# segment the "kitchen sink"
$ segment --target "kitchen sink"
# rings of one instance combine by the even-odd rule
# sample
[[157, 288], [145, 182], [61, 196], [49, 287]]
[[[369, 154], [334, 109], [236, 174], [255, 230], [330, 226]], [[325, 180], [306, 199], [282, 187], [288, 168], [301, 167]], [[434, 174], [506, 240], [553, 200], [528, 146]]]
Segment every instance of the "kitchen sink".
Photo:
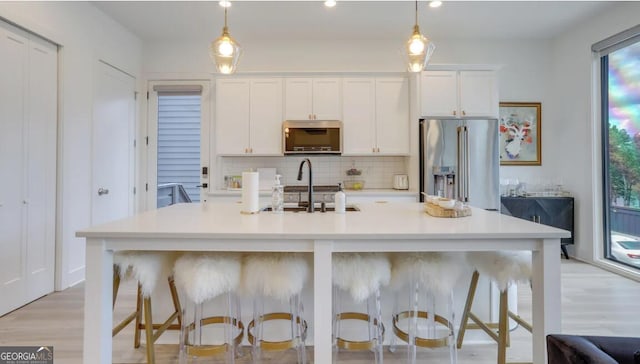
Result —
[[[285, 212], [306, 212], [307, 208], [303, 206], [285, 206], [284, 209]], [[356, 206], [346, 206], [345, 211], [348, 212], [353, 212], [360, 211], [360, 209]], [[332, 207], [326, 207], [326, 212], [334, 212], [336, 208]], [[273, 210], [270, 206], [262, 209], [261, 211], [269, 212]], [[316, 213], [322, 213], [322, 212], [320, 207], [315, 207], [317, 208], [313, 211]]]

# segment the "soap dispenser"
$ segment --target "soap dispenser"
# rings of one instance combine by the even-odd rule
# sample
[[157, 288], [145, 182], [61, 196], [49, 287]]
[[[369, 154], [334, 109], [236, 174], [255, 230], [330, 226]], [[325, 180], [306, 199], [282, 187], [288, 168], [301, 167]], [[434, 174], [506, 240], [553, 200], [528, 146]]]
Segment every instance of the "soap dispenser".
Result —
[[342, 189], [342, 186], [340, 182], [338, 185], [339, 190], [335, 195], [335, 212], [340, 214], [345, 213], [346, 207], [346, 196]]
[[284, 213], [284, 196], [283, 187], [280, 182], [281, 175], [275, 175], [275, 183], [272, 189], [272, 213]]

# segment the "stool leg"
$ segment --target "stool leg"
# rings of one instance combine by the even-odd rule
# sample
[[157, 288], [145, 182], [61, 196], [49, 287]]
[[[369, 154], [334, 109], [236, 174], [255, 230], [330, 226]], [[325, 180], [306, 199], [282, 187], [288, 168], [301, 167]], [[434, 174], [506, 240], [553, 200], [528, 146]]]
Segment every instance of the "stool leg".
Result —
[[135, 326], [134, 337], [134, 348], [139, 348], [140, 346], [141, 331], [142, 327], [141, 328], [142, 316], [142, 296], [141, 287], [138, 283], [137, 293], [136, 306]]
[[306, 364], [306, 352], [303, 328], [302, 305], [300, 301], [300, 296], [297, 294], [290, 299], [291, 306], [292, 322], [295, 329], [295, 335], [294, 339], [296, 343], [296, 347], [298, 362], [300, 364]]
[[[240, 300], [235, 292], [231, 292], [233, 293], [233, 302], [235, 309], [235, 313], [232, 317], [238, 319], [236, 320], [241, 321], [241, 305]], [[235, 351], [236, 357], [240, 357], [244, 356], [244, 353], [242, 349], [242, 345], [241, 344], [236, 346]], [[236, 328], [233, 329], [236, 330]]]
[[333, 285], [332, 304], [333, 307], [332, 312], [332, 330], [333, 336], [332, 345], [333, 355], [332, 362], [336, 363], [338, 359], [338, 355], [339, 349], [337, 344], [337, 340], [340, 334], [340, 327], [341, 321], [339, 318], [341, 311], [341, 300], [340, 291], [337, 286]]
[[263, 303], [264, 299], [262, 295], [258, 294], [254, 299], [253, 304], [253, 310], [254, 334], [254, 342], [252, 346], [252, 361], [254, 364], [259, 362], [261, 355], [261, 348], [260, 348], [262, 337], [262, 327]]
[[[394, 353], [396, 352], [398, 339], [394, 332], [392, 332], [391, 335], [389, 346], [388, 348], [389, 352]], [[398, 295], [394, 293], [394, 299], [392, 319], [392, 326], [395, 315], [399, 313]], [[394, 331], [393, 327], [391, 330]]]
[[174, 307], [174, 313], [178, 313], [177, 319], [178, 321], [178, 325], [181, 325], [183, 317], [182, 316], [182, 309], [177, 290], [175, 284], [174, 278], [175, 277], [172, 276], [168, 277], [168, 282], [171, 296]]
[[479, 273], [476, 271], [474, 271], [470, 284], [464, 309], [461, 317], [461, 321], [457, 339], [457, 348], [460, 349], [462, 345], [468, 322], [469, 318], [469, 313], [471, 309], [477, 286], [479, 277]]
[[499, 334], [498, 349], [498, 357], [497, 364], [506, 364], [506, 353], [508, 334], [508, 294], [506, 289], [500, 293], [499, 316], [499, 329], [498, 336]]
[[[449, 339], [450, 361], [451, 364], [457, 364], [457, 355], [456, 340], [455, 329], [451, 326], [449, 329]], [[448, 319], [453, 326], [455, 321], [454, 298], [454, 294], [452, 289], [449, 294], [448, 301]]]
[[202, 345], [202, 318], [203, 304], [201, 303], [194, 306], [194, 331], [193, 344], [200, 346]]
[[410, 279], [409, 292], [410, 315], [408, 319], [408, 353], [407, 362], [412, 364], [416, 364], [416, 348], [415, 341], [417, 330], [418, 308], [419, 299], [418, 292], [419, 287], [416, 278], [412, 276]]
[[183, 321], [182, 319], [181, 326], [179, 342], [179, 364], [186, 364], [187, 360], [186, 345], [188, 344], [189, 332], [189, 324], [185, 318], [187, 317], [185, 308], [183, 308], [182, 313]]
[[143, 301], [144, 301], [145, 330], [146, 336], [147, 364], [154, 364], [155, 362], [154, 342], [153, 333], [153, 326], [151, 304], [151, 300], [149, 297], [145, 297]]
[[233, 293], [229, 291], [227, 294], [227, 309], [226, 313], [227, 319], [224, 325], [225, 340], [227, 344], [226, 355], [226, 363], [233, 364], [235, 363], [235, 352], [236, 350], [234, 340], [234, 329], [233, 318], [236, 317], [234, 310]]
[[[425, 293], [424, 292], [425, 300], [425, 306], [427, 314], [426, 325], [426, 338], [432, 339], [436, 338], [436, 325], [435, 316], [436, 312], [435, 305], [435, 295], [433, 291], [430, 287], [424, 287]], [[415, 336], [418, 336], [419, 331], [418, 329]]]
[[113, 295], [112, 310], [115, 306], [116, 300], [119, 289], [120, 282], [120, 278], [119, 269], [117, 265], [113, 265]]
[[376, 364], [383, 364], [382, 341], [382, 336], [381, 327], [382, 323], [381, 318], [380, 291], [378, 290], [367, 299], [367, 311], [369, 318], [368, 324], [369, 328], [369, 341], [373, 340], [375, 344], [373, 348], [374, 354], [374, 360]]

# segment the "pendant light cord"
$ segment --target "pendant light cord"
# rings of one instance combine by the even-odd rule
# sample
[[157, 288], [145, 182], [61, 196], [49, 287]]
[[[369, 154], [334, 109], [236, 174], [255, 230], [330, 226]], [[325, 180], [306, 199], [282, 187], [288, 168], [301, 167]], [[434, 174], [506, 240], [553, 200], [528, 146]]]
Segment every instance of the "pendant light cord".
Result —
[[415, 3], [415, 23], [417, 26], [418, 22], [418, 0], [416, 0]]
[[227, 7], [225, 7], [224, 10], [224, 28], [227, 28]]

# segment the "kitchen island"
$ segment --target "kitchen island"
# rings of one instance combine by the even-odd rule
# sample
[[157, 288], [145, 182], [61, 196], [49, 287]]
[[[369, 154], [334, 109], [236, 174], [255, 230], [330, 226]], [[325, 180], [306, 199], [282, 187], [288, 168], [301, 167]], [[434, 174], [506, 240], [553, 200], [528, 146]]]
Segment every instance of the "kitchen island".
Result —
[[77, 232], [77, 236], [86, 238], [86, 266], [84, 356], [84, 363], [112, 363], [112, 297], [113, 251], [124, 250], [214, 251], [273, 252], [307, 252], [313, 255], [313, 309], [314, 363], [331, 363], [331, 299], [332, 295], [331, 262], [333, 252], [485, 251], [496, 250], [529, 250], [533, 252], [533, 361], [537, 364], [546, 363], [545, 334], [560, 332], [560, 238], [568, 237], [570, 232], [479, 209], [472, 209], [472, 216], [452, 219], [431, 217], [425, 213], [421, 203], [381, 203], [359, 204], [360, 211], [343, 214], [316, 212], [312, 214], [304, 212], [277, 214], [266, 212], [250, 215], [240, 214], [241, 204], [208, 202], [203, 204], [180, 204], [147, 212]]

